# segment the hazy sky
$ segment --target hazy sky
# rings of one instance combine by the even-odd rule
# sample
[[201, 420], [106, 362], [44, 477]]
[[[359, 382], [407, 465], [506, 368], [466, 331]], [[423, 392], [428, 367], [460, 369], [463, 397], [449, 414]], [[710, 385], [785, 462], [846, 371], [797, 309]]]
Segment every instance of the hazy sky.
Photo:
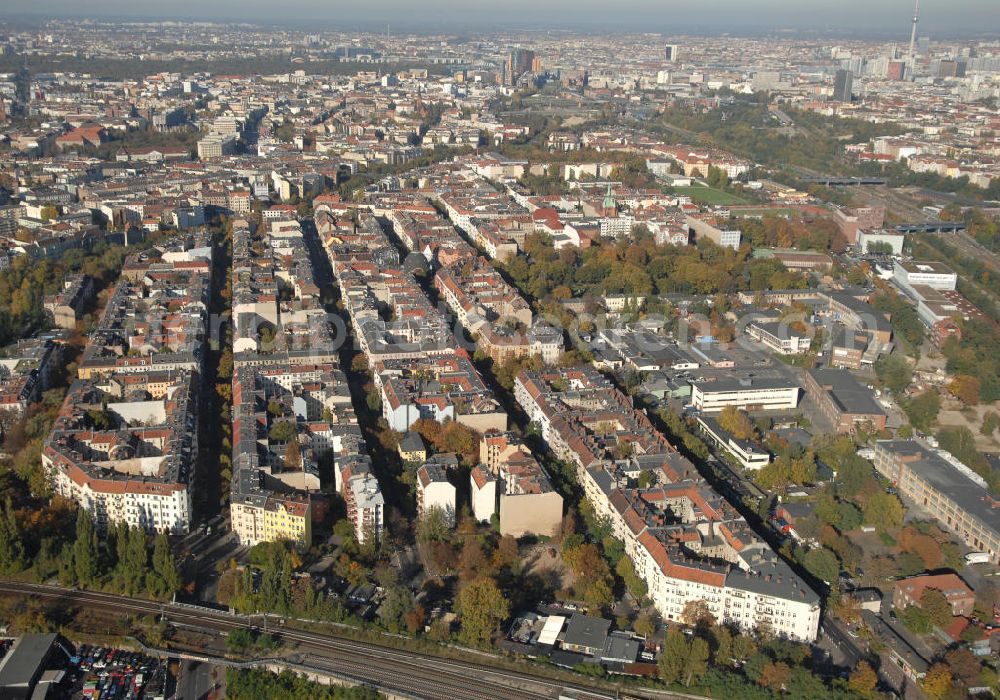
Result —
[[[25, 15], [113, 17], [130, 18], [224, 19], [258, 22], [270, 21], [321, 26], [347, 26], [391, 22], [402, 30], [406, 24], [429, 28], [509, 26], [628, 29], [646, 28], [651, 31], [680, 31], [693, 29], [728, 31], [794, 28], [821, 31], [870, 31], [907, 34], [914, 0], [349, 0], [71, 0], [1, 0], [0, 5], [13, 1], [12, 13]], [[922, 0], [920, 34], [932, 36], [965, 31], [1000, 33], [1000, 0]]]

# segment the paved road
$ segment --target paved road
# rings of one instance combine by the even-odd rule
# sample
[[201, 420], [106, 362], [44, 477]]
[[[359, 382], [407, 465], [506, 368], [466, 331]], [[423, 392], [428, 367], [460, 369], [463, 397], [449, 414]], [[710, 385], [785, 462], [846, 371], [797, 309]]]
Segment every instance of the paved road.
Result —
[[840, 652], [844, 659], [843, 666], [853, 669], [859, 661], [865, 658], [866, 654], [859, 648], [855, 642], [837, 622], [828, 619], [823, 622], [822, 630], [827, 640]]
[[213, 667], [207, 664], [196, 661], [185, 661], [181, 667], [176, 698], [187, 700], [207, 700], [214, 687], [212, 676]]
[[[303, 632], [272, 618], [268, 625], [268, 630], [297, 647], [300, 655], [308, 656], [310, 664], [356, 682], [377, 686], [383, 690], [429, 700], [500, 700], [517, 699], [536, 700], [557, 698], [564, 687], [583, 692], [596, 698], [612, 698], [610, 693], [579, 683], [562, 683], [533, 675], [529, 667], [517, 673], [490, 667], [488, 659], [482, 664], [436, 657], [429, 654], [400, 650], [338, 636], [334, 630], [324, 634]], [[206, 608], [175, 604], [161, 604], [144, 600], [96, 592], [71, 590], [59, 587], [18, 582], [0, 582], [0, 594], [66, 601], [74, 606], [121, 614], [125, 613], [155, 615], [163, 611], [168, 620], [220, 633], [251, 626], [245, 618]], [[206, 688], [194, 673], [194, 677], [181, 692], [201, 692]], [[655, 693], [654, 697], [681, 697], [676, 695]]]

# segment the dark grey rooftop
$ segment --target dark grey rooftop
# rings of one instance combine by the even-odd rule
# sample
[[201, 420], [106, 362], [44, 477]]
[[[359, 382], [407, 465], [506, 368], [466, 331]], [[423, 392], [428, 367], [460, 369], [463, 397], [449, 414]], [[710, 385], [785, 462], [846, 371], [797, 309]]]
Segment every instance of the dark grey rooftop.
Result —
[[873, 322], [873, 329], [881, 331], [891, 331], [891, 325], [887, 317], [882, 313], [866, 302], [858, 299], [848, 292], [829, 291], [831, 292], [824, 292], [827, 296], [852, 312], [860, 318]]
[[607, 639], [601, 658], [606, 661], [617, 661], [629, 663], [633, 663], [638, 657], [640, 649], [640, 642], [629, 634], [624, 632], [612, 632]]
[[1000, 536], [1000, 508], [996, 505], [1000, 500], [992, 498], [987, 490], [962, 473], [955, 467], [929, 447], [915, 440], [888, 440], [878, 442], [880, 448], [888, 450], [906, 458], [906, 466], [936, 491], [953, 501], [959, 509], [971, 515], [979, 521], [984, 529], [991, 531], [996, 536]]
[[606, 644], [611, 621], [601, 618], [597, 618], [577, 613], [570, 618], [563, 636], [563, 643], [578, 646], [599, 650], [603, 650]]
[[884, 411], [875, 399], [870, 390], [864, 387], [848, 370], [823, 368], [815, 368], [807, 370], [821, 388], [825, 388], [830, 397], [842, 412], [850, 414], [885, 415]]
[[0, 689], [12, 687], [27, 687], [32, 681], [36, 673], [59, 635], [52, 633], [48, 634], [25, 634], [17, 639], [7, 654], [0, 663]]
[[411, 452], [422, 451], [426, 449], [426, 447], [420, 435], [414, 431], [407, 431], [402, 439], [400, 443], [400, 448], [404, 451]]
[[865, 625], [902, 659], [918, 673], [927, 673], [930, 664], [916, 649], [913, 643], [906, 637], [907, 633], [901, 627], [888, 624], [884, 619], [868, 610], [862, 610], [861, 615]]
[[756, 555], [751, 551], [752, 558], [762, 557], [764, 561], [751, 561], [752, 572], [746, 572], [737, 568], [732, 569], [726, 577], [726, 587], [758, 594], [819, 605], [820, 598], [785, 562], [772, 552]]

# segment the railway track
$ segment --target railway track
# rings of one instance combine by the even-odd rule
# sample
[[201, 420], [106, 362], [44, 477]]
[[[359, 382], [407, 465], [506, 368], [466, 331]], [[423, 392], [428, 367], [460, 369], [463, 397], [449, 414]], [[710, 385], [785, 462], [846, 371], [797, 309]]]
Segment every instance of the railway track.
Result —
[[[503, 700], [514, 699], [537, 700], [557, 698], [566, 688], [586, 692], [592, 698], [609, 698], [613, 696], [590, 688], [557, 682], [528, 674], [515, 673], [475, 663], [442, 658], [422, 653], [389, 648], [375, 644], [297, 630], [272, 617], [267, 622], [268, 631], [280, 635], [283, 640], [295, 643], [301, 651], [314, 658], [318, 667], [327, 669], [336, 674], [389, 691], [430, 700]], [[192, 605], [156, 602], [91, 591], [78, 591], [51, 586], [18, 582], [0, 582], [0, 594], [49, 599], [121, 615], [126, 614], [164, 615], [168, 620], [221, 633], [234, 629], [256, 627], [249, 619], [221, 611]]]

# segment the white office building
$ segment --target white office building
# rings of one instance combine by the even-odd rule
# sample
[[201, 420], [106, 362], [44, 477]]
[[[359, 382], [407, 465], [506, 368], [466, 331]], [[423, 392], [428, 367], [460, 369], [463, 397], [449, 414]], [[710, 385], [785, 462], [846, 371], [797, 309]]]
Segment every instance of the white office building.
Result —
[[893, 280], [907, 295], [914, 297], [913, 286], [924, 285], [940, 291], [955, 291], [957, 283], [957, 274], [946, 265], [939, 262], [906, 261], [895, 265]]
[[717, 379], [713, 381], [692, 382], [692, 405], [700, 411], [708, 413], [721, 411], [728, 406], [750, 411], [796, 409], [799, 399], [800, 387], [789, 381], [781, 379]]

